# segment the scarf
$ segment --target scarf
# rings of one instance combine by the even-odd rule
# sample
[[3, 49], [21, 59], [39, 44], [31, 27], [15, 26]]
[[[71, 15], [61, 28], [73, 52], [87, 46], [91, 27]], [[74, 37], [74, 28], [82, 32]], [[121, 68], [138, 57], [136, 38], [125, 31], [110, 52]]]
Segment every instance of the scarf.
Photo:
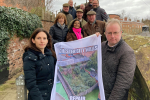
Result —
[[59, 27], [63, 30], [65, 28], [65, 24], [61, 25], [58, 21], [57, 23], [58, 27]]
[[81, 39], [81, 28], [76, 29], [78, 28], [72, 28], [74, 33], [75, 33], [76, 36], [78, 40]]

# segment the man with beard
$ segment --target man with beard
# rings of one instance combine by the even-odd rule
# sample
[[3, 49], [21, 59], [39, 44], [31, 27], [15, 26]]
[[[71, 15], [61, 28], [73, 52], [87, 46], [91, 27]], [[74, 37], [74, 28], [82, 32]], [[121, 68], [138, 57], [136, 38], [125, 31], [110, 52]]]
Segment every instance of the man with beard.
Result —
[[100, 8], [99, 3], [99, 1], [97, 0], [93, 0], [92, 4], [93, 8], [94, 9], [90, 9], [96, 12], [96, 20], [101, 20], [101, 21], [105, 20], [107, 23], [108, 18], [109, 18], [107, 14], [104, 9]]

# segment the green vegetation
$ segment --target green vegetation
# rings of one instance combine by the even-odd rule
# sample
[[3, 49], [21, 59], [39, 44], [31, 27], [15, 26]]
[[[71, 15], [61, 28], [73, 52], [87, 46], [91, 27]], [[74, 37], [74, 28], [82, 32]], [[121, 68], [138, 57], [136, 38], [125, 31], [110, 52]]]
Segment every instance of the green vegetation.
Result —
[[96, 70], [97, 70], [97, 52], [96, 52], [90, 57], [90, 61], [88, 61], [86, 69], [90, 71], [89, 69], [92, 68]]
[[85, 96], [86, 100], [97, 100], [99, 91], [99, 88], [98, 87], [91, 92]]
[[82, 92], [83, 92], [91, 87], [95, 84], [96, 84], [96, 83], [95, 79], [90, 76], [89, 73], [85, 72], [84, 68], [80, 69], [80, 66], [75, 66], [73, 70], [73, 73], [71, 74], [63, 75], [66, 80], [69, 84], [76, 95]]
[[29, 38], [33, 31], [37, 28], [42, 27], [41, 21], [40, 20], [38, 16], [34, 14], [31, 14], [27, 12], [17, 8], [15, 8], [0, 6], [0, 36], [0, 66], [8, 63], [7, 58], [7, 48], [9, 43], [8, 40], [15, 35], [19, 37], [21, 38], [19, 39], [25, 38]]

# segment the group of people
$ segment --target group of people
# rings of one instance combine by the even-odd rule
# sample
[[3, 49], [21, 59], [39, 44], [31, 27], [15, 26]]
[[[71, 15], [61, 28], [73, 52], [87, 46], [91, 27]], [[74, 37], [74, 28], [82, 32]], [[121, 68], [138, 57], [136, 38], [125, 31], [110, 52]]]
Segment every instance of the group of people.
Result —
[[26, 86], [29, 91], [28, 100], [50, 100], [51, 92], [53, 85], [54, 78], [55, 66], [57, 60], [53, 45], [58, 42], [66, 42], [71, 41], [78, 40], [96, 33], [97, 36], [101, 35], [102, 44], [102, 74], [104, 87], [105, 95], [106, 100], [127, 100], [128, 96], [128, 92], [133, 80], [136, 64], [134, 52], [131, 47], [127, 44], [125, 42], [122, 38], [122, 29], [119, 20], [115, 19], [109, 19], [108, 21], [108, 16], [104, 9], [100, 8], [98, 0], [89, 0], [89, 3], [85, 6], [79, 6], [83, 8], [75, 10], [73, 6], [73, 1], [69, 0], [68, 3], [63, 4], [63, 8], [61, 12], [57, 15], [53, 25], [48, 32], [41, 28], [36, 29], [32, 34], [29, 40], [29, 45], [25, 48], [25, 52], [23, 55], [23, 66], [25, 77], [25, 82]]

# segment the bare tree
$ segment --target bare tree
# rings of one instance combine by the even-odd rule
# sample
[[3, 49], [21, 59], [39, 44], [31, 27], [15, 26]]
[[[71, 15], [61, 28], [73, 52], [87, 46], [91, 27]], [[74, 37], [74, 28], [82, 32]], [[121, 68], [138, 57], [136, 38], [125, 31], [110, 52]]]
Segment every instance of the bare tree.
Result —
[[120, 14], [120, 17], [123, 18], [125, 17], [126, 13], [125, 9], [124, 11], [123, 9]]
[[47, 11], [53, 11], [52, 7], [53, 8], [54, 1], [57, 1], [55, 0], [45, 0], [45, 6]]

